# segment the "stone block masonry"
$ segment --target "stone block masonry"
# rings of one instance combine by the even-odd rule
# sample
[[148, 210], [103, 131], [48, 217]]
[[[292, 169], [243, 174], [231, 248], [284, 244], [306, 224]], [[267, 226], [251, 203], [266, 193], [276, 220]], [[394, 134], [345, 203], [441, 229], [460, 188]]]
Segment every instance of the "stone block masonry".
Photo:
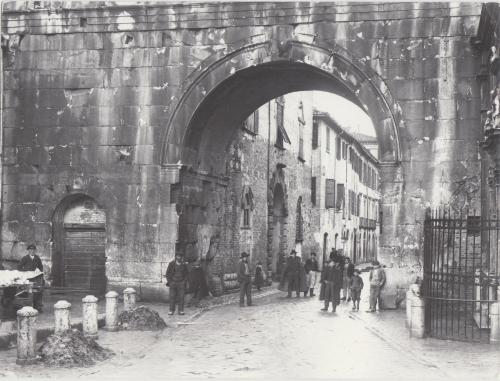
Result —
[[[263, 63], [300, 64], [327, 75], [312, 85], [312, 76], [294, 75], [296, 88], [291, 89], [289, 80], [278, 83], [280, 76], [268, 75], [269, 86], [256, 89], [242, 86], [238, 104], [256, 108], [278, 95], [269, 89], [283, 89], [283, 93], [320, 87], [356, 97], [373, 119], [385, 157], [391, 162], [382, 169], [383, 231], [381, 238], [381, 259], [411, 273], [418, 271], [422, 250], [421, 229], [425, 207], [450, 201], [457, 180], [479, 173], [479, 163], [473, 151], [463, 149], [474, 146], [477, 138], [471, 131], [480, 124], [479, 91], [473, 80], [480, 63], [467, 43], [477, 30], [482, 4], [428, 3], [353, 4], [321, 3], [229, 3], [96, 7], [75, 3], [68, 10], [66, 2], [42, 3], [42, 9], [27, 9], [25, 2], [5, 2], [2, 26], [4, 41], [4, 136], [2, 220], [2, 258], [19, 259], [27, 242], [36, 242], [50, 283], [58, 267], [52, 262], [61, 235], [55, 227], [69, 196], [87, 194], [106, 212], [106, 270], [109, 288], [119, 289], [131, 283], [142, 293], [164, 298], [166, 294], [161, 272], [173, 257], [180, 233], [178, 227], [189, 229], [189, 224], [179, 222], [175, 193], [182, 164], [191, 163], [187, 156], [213, 158], [228, 147], [207, 144], [205, 155], [198, 156], [197, 138], [204, 134], [189, 129], [196, 110], [216, 86], [248, 67], [264, 68]], [[214, 139], [221, 141], [228, 135], [215, 118], [209, 127]], [[235, 111], [225, 119], [245, 119], [226, 97], [215, 102]], [[335, 78], [338, 87], [326, 87], [325, 78]], [[220, 222], [214, 219], [207, 226], [219, 226]], [[219, 194], [223, 203], [231, 195]]]

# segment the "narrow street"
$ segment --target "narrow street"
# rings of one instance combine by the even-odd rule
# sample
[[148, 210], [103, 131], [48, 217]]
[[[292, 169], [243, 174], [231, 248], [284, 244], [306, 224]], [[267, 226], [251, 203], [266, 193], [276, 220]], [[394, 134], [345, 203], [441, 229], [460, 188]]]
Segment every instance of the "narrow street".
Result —
[[[39, 366], [21, 368], [15, 365], [15, 351], [10, 351], [4, 376], [57, 378], [74, 377], [142, 379], [141, 377], [170, 379], [193, 378], [309, 379], [314, 378], [380, 378], [389, 379], [461, 377], [471, 376], [476, 379], [498, 377], [498, 350], [492, 345], [469, 345], [466, 352], [463, 343], [430, 339], [409, 341], [405, 330], [390, 320], [394, 317], [401, 323], [401, 313], [392, 311], [370, 314], [364, 311], [350, 312], [351, 304], [343, 303], [335, 314], [319, 311], [323, 304], [316, 298], [286, 299], [282, 293], [256, 300], [257, 306], [241, 308], [234, 304], [212, 309], [190, 322], [175, 329], [169, 328], [162, 334], [136, 332], [100, 333], [99, 343], [119, 353], [116, 357], [90, 368], [76, 369], [50, 369]], [[176, 325], [170, 320], [171, 328]]]

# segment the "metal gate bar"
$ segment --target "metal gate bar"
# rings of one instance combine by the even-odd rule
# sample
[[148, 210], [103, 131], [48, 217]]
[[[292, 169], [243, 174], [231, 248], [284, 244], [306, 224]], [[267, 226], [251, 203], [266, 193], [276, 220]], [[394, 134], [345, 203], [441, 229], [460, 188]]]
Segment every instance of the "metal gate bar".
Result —
[[495, 302], [498, 282], [498, 242], [500, 225], [497, 213], [493, 219], [484, 219], [474, 213], [456, 213], [450, 209], [441, 208], [427, 214], [424, 227], [424, 274], [423, 295], [426, 300], [425, 326], [427, 335], [435, 338], [483, 342], [489, 340], [489, 312], [491, 303]]

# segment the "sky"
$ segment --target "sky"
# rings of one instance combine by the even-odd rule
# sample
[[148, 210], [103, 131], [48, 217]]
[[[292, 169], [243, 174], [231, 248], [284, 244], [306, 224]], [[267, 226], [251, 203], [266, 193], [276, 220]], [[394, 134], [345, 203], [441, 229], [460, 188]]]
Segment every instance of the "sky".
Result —
[[375, 137], [376, 135], [371, 119], [360, 107], [348, 100], [332, 93], [320, 91], [314, 91], [313, 98], [314, 106], [320, 111], [329, 113], [330, 117], [336, 121], [340, 126], [346, 129], [350, 132], [358, 132], [366, 135]]

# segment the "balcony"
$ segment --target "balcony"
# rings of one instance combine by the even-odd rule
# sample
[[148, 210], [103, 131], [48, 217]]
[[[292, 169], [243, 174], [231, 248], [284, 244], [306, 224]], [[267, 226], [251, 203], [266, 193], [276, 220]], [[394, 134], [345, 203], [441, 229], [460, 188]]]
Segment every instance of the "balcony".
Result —
[[373, 219], [369, 219], [361, 217], [359, 219], [359, 228], [371, 229], [374, 230], [376, 229], [377, 221]]

